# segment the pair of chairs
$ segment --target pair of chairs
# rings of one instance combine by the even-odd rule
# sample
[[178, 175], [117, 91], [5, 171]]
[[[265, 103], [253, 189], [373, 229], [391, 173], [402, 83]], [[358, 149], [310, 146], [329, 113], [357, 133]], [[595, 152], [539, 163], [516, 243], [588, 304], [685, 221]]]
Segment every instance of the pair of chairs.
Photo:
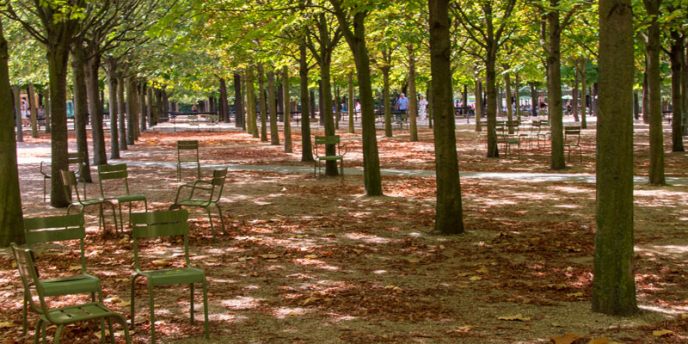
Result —
[[[55, 342], [59, 343], [62, 332], [66, 325], [82, 321], [100, 320], [101, 338], [104, 338], [105, 321], [107, 321], [111, 340], [114, 341], [111, 319], [122, 325], [126, 342], [131, 343], [126, 322], [121, 315], [110, 310], [102, 302], [100, 279], [87, 273], [84, 245], [85, 232], [82, 215], [68, 215], [42, 218], [25, 219], [26, 246], [22, 247], [12, 244], [12, 248], [24, 288], [23, 326], [26, 333], [28, 324], [27, 313], [28, 308], [39, 315], [34, 338], [36, 344], [41, 336], [45, 342], [47, 324], [57, 324]], [[188, 213], [184, 211], [161, 211], [163, 212], [137, 213], [132, 216], [132, 230], [134, 261], [134, 271], [131, 282], [131, 325], [135, 325], [135, 294], [136, 280], [141, 277], [146, 279], [148, 292], [151, 328], [151, 341], [155, 343], [154, 288], [159, 286], [180, 285], [189, 285], [191, 292], [190, 322], [194, 323], [194, 284], [201, 283], [203, 292], [204, 318], [204, 335], [208, 337], [207, 281], [203, 270], [191, 266], [189, 257], [188, 240]], [[80, 273], [73, 275], [50, 279], [40, 279], [34, 260], [33, 247], [40, 244], [55, 244], [69, 240], [79, 240], [80, 254]], [[184, 268], [149, 270], [142, 269], [140, 257], [140, 241], [159, 238], [180, 236], [183, 238]], [[51, 308], [46, 301], [46, 297], [72, 295], [84, 293], [91, 294], [91, 302], [72, 306]], [[40, 303], [34, 302], [33, 294], [37, 294]]]
[[[51, 179], [51, 172], [48, 164], [41, 160], [39, 168], [39, 171], [43, 177], [43, 201], [46, 202], [47, 188], [47, 181]], [[84, 161], [81, 154], [76, 152], [68, 153], [68, 165], [76, 165], [76, 169], [80, 174]], [[86, 185], [84, 182], [83, 188], [84, 198], [86, 193]]]
[[[67, 213], [69, 214], [72, 208], [79, 208], [80, 213], [83, 215], [85, 208], [89, 206], [98, 206], [100, 211], [99, 221], [99, 225], [105, 227], [104, 214], [103, 209], [105, 205], [111, 206], [116, 230], [123, 232], [123, 225], [122, 204], [129, 204], [129, 217], [131, 220], [132, 210], [132, 203], [139, 202], [143, 202], [145, 210], [148, 210], [146, 197], [142, 194], [134, 194], [130, 193], [128, 181], [128, 172], [126, 164], [114, 164], [112, 165], [98, 165], [98, 172], [100, 192], [100, 197], [94, 198], [82, 198], [79, 193], [76, 176], [73, 171], [61, 171], [61, 175], [66, 194], [71, 203], [68, 207]], [[106, 195], [104, 184], [109, 181], [111, 183], [119, 183], [122, 192], [114, 195]], [[119, 212], [115, 211], [115, 204], [117, 204]], [[76, 198], [72, 197], [75, 193]]]

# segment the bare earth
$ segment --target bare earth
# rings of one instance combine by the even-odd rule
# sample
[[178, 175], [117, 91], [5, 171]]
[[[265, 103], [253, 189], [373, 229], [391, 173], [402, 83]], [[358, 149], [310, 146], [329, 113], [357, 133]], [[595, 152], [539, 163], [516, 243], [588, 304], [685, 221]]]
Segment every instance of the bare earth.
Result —
[[[641, 313], [627, 318], [604, 316], [590, 311], [595, 213], [595, 185], [565, 178], [557, 182], [529, 179], [527, 174], [512, 179], [464, 178], [461, 183], [466, 234], [450, 237], [433, 235], [435, 177], [390, 175], [383, 176], [384, 197], [365, 197], [361, 175], [315, 179], [312, 174], [248, 170], [230, 172], [222, 201], [228, 233], [212, 242], [207, 217], [191, 210], [191, 251], [193, 264], [205, 269], [209, 282], [211, 342], [266, 343], [549, 343], [587, 343], [594, 338], [599, 343], [688, 343], [688, 230], [688, 186], [636, 186], [636, 279]], [[148, 133], [122, 157], [128, 161], [176, 162], [174, 143], [180, 139], [200, 139], [202, 164], [313, 166], [300, 162], [300, 136], [294, 135], [294, 155], [237, 131]], [[98, 231], [96, 211], [89, 210], [86, 219], [88, 227], [87, 250], [89, 270], [101, 278], [106, 305], [129, 317], [129, 277], [133, 268], [129, 237], [112, 234], [112, 216], [106, 217], [108, 232]], [[471, 124], [457, 127], [461, 171], [555, 173], [548, 168], [549, 147], [530, 148], [503, 159], [487, 159]], [[156, 327], [161, 342], [203, 343], [201, 294], [196, 297], [196, 325], [189, 324], [188, 288], [175, 287], [157, 291], [156, 300]], [[48, 136], [35, 139], [28, 138], [19, 148], [21, 185], [26, 216], [63, 214], [65, 209], [52, 209], [42, 201], [42, 178], [38, 172], [38, 160], [49, 160]], [[382, 168], [429, 170], [434, 168], [432, 130], [422, 127], [421, 142], [411, 143], [405, 131], [397, 130], [394, 138], [379, 138]], [[7, 251], [0, 251], [0, 337], [3, 343], [22, 343], [31, 339], [21, 334], [21, 290], [17, 273]], [[129, 168], [131, 189], [146, 195], [152, 209], [168, 209], [178, 185], [173, 167], [133, 166]], [[178, 265], [179, 241], [163, 241], [146, 247], [146, 258], [158, 267]], [[594, 130], [584, 130], [583, 163], [573, 157], [565, 173], [594, 173]], [[39, 255], [44, 275], [68, 270], [77, 263], [75, 255], [47, 252]], [[145, 286], [139, 285], [134, 342], [147, 343], [149, 325]], [[647, 126], [636, 125], [636, 175], [647, 175]], [[63, 342], [98, 343], [96, 325], [68, 328]], [[688, 163], [685, 153], [667, 153], [667, 176], [686, 178]], [[347, 167], [361, 166], [360, 134], [342, 134], [348, 145]], [[97, 183], [88, 186], [88, 195], [97, 194]], [[662, 337], [653, 330], [672, 330]], [[75, 301], [65, 297], [55, 303]]]

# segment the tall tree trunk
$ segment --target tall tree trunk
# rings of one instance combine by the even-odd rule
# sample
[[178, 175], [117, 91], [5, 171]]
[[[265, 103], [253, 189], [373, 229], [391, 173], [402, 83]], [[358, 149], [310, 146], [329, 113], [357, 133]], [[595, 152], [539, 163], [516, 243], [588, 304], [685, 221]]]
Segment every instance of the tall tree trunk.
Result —
[[45, 116], [46, 114], [45, 123], [45, 132], [50, 134], [51, 130], [51, 99], [50, 92], [49, 88], [44, 90], [45, 98]]
[[429, 128], [433, 129], [433, 123], [434, 119], [433, 114], [434, 109], [433, 106], [434, 106], [433, 99], [432, 84], [432, 80], [429, 80], [427, 86], [427, 93], [428, 99], [427, 97], [428, 102], [427, 111], [428, 124]]
[[[354, 89], [353, 76], [353, 72], [349, 72], [348, 77], [348, 103], [347, 107], [348, 115], [348, 133], [355, 133], [355, 110]], [[390, 126], [390, 132], [391, 130], [391, 124]], [[389, 101], [386, 102], [389, 103]], [[389, 98], [389, 93], [388, 96]], [[390, 115], [391, 117], [391, 112]]]
[[340, 88], [338, 86], [335, 81], [334, 89], [335, 91], [334, 97], [335, 119], [334, 123], [335, 127], [335, 130], [339, 130], [339, 125], [341, 118], [340, 92]]
[[597, 229], [595, 235], [595, 252], [592, 303], [592, 311], [615, 315], [629, 315], [637, 311], [633, 263], [634, 248], [633, 221], [633, 119], [631, 115], [632, 105], [633, 66], [634, 62], [632, 12], [630, 0], [599, 0], [600, 35], [599, 52], [600, 112], [597, 128], [597, 168], [596, 172], [597, 184]]
[[475, 113], [475, 132], [482, 132], [481, 122], [482, 112], [482, 81], [477, 77], [475, 84]]
[[650, 123], [649, 111], [649, 96], [648, 91], [647, 68], [648, 70], [647, 63], [647, 59], [646, 57], [645, 66], [645, 72], [643, 73], [642, 96], [642, 115], [643, 123], [648, 124]]
[[682, 126], [683, 106], [682, 92], [683, 62], [683, 38], [679, 32], [675, 29], [671, 31], [671, 37], [670, 60], [672, 76], [671, 78], [672, 94], [672, 152], [681, 152], [685, 151], [683, 143], [683, 130]]
[[33, 138], [38, 138], [37, 111], [38, 106], [36, 100], [34, 88], [33, 84], [29, 84], [27, 88], [28, 103], [30, 112], [31, 132]]
[[265, 82], [263, 68], [259, 63], [258, 68], [259, 98], [258, 96], [259, 103], [260, 117], [261, 127], [260, 134], [261, 141], [266, 142], [268, 141], [267, 132], [267, 102], [265, 88]]
[[139, 109], [138, 102], [137, 85], [135, 80], [133, 77], [127, 78], [127, 103], [128, 107], [127, 114], [127, 145], [134, 145], [136, 138], [136, 120]]
[[508, 127], [508, 133], [513, 135], [514, 131], [514, 126], [512, 125], [513, 121], [513, 113], [511, 105], [511, 84], [510, 73], [504, 73], [505, 93], [506, 102], [507, 116], [507, 120], [509, 124]]
[[119, 115], [118, 119], [119, 123], [119, 144], [120, 150], [128, 150], [127, 141], [127, 133], [126, 129], [125, 120], [129, 115], [127, 109], [128, 107], [125, 98], [125, 87], [126, 89], [125, 81], [126, 79], [120, 76], [117, 82], [118, 87], [117, 90], [117, 96]]
[[68, 43], [58, 41], [50, 42], [47, 50], [49, 73], [49, 78], [51, 101], [51, 203], [52, 207], [65, 207], [70, 204], [64, 192], [60, 171], [69, 169], [68, 162], [68, 138], [66, 112], [66, 88], [67, 66], [69, 51]]
[[270, 120], [270, 137], [271, 145], [278, 145], [280, 144], [278, 127], [277, 122], [277, 111], [276, 107], [277, 103], [275, 77], [275, 73], [271, 70], [267, 72], [268, 90], [268, 105]]
[[155, 91], [152, 86], [147, 88], [148, 107], [149, 117], [149, 121], [148, 126], [151, 128], [157, 124], [159, 116], [159, 110], [157, 106], [157, 101], [155, 95]]
[[[218, 116], [219, 120], [225, 122], [229, 123], [229, 112], [227, 96], [227, 89], [226, 82], [224, 78], [220, 78], [219, 83], [220, 81], [219, 90], [219, 96], [220, 98], [218, 103], [219, 111]], [[241, 87], [239, 84], [239, 89]]]
[[247, 127], [249, 133], [255, 138], [259, 137], [257, 125], [256, 102], [255, 90], [254, 86], [253, 73], [253, 68], [247, 68], [246, 77], [247, 101], [248, 120]]
[[304, 40], [301, 40], [299, 44], [299, 71], [301, 107], [301, 126], [302, 148], [301, 161], [306, 162], [310, 162], [314, 161], [312, 149], [310, 126], [310, 106], [308, 85], [309, 85], [307, 52], [307, 48]]
[[487, 100], [487, 123], [488, 127], [487, 142], [487, 158], [498, 158], [499, 154], [496, 135], [497, 100], [496, 79], [495, 62], [496, 64], [496, 52], [493, 47], [488, 54], [486, 65]]
[[408, 87], [408, 114], [410, 137], [410, 141], [414, 142], [418, 141], [417, 121], [418, 109], [418, 101], [416, 91], [416, 63], [415, 52], [411, 43], [408, 47], [409, 68]]
[[[235, 113], [235, 127], [240, 128], [246, 129], [246, 122], [245, 118], [243, 97], [242, 88], [242, 76], [238, 73], [234, 73], [233, 80], [234, 78], [234, 87], [235, 101], [234, 105]], [[229, 107], [227, 105], [227, 121], [230, 121], [229, 111]]]
[[450, 25], [448, 14], [448, 0], [429, 0], [430, 43], [433, 102], [436, 123], [434, 127], [435, 145], [436, 182], [437, 186], [436, 197], [435, 231], [444, 234], [459, 234], [464, 232], [458, 161], [456, 145], [452, 85], [451, 60]]
[[515, 98], [515, 105], [516, 115], [517, 121], [521, 122], [521, 116], [520, 95], [520, 74], [516, 72], [515, 77], [515, 90], [514, 94]]
[[[333, 136], [336, 134], [334, 126], [334, 122], [332, 110], [331, 78], [331, 62], [327, 58], [320, 62], [321, 78], [321, 118], [324, 118], [324, 127], [326, 136]], [[337, 162], [333, 160], [328, 160], [326, 163], [326, 176], [337, 176], [339, 173], [337, 166]], [[326, 154], [331, 156], [336, 155], [336, 148], [334, 144], [330, 145], [326, 145]]]
[[550, 123], [551, 151], [550, 168], [554, 170], [564, 169], [566, 167], [564, 151], [563, 132], [563, 123], [561, 85], [561, 53], [560, 49], [561, 35], [561, 30], [558, 7], [559, 5], [559, 0], [550, 0], [549, 4], [551, 8], [547, 16], [548, 39], [547, 70], [548, 102], [548, 106]]
[[92, 182], [90, 170], [86, 124], [88, 116], [87, 96], [85, 75], [86, 59], [83, 49], [79, 49], [79, 41], [76, 42], [72, 56], [72, 66], [74, 106], [74, 123], [77, 145], [77, 150], [84, 162], [80, 165], [79, 176], [80, 181], [90, 183]]
[[21, 110], [21, 96], [20, 98], [21, 91], [21, 87], [17, 86], [12, 88], [13, 92], [14, 116], [14, 126], [16, 129], [16, 142], [24, 142], [23, 135], [23, 122]]
[[647, 94], [644, 100], [648, 112], [650, 124], [650, 151], [649, 184], [662, 185], [666, 183], [665, 179], [664, 164], [664, 147], [661, 101], [660, 56], [660, 26], [658, 21], [659, 11], [661, 0], [644, 0], [643, 2], [648, 15], [652, 21], [648, 28], [647, 37], [647, 42], [645, 46], [646, 58], [646, 70], [644, 74], [646, 83], [646, 90]]
[[581, 74], [581, 81], [582, 85], [581, 89], [582, 95], [581, 127], [583, 129], [587, 129], [587, 71], [586, 73], [587, 65], [587, 59], [583, 59], [582, 63]]
[[288, 69], [285, 65], [282, 69], [282, 88], [283, 96], [282, 94], [283, 106], [284, 132], [284, 148], [286, 153], [292, 153], [293, 149], [291, 133], [291, 119], [290, 104], [289, 81], [289, 76]]
[[138, 88], [137, 87], [140, 101], [140, 116], [139, 120], [140, 128], [139, 133], [145, 132], [147, 128], [146, 123], [149, 116], [149, 112], [148, 110], [150, 105], [146, 98], [147, 94], [147, 89], [145, 81], [141, 81], [141, 82]]
[[529, 84], [530, 88], [531, 100], [531, 115], [533, 116], [537, 116], [538, 114], [538, 108], [539, 104], [538, 101], [538, 97], [537, 86], [535, 82], [530, 82]]
[[15, 138], [14, 125], [13, 95], [9, 80], [8, 62], [9, 58], [7, 41], [4, 36], [2, 22], [0, 19], [0, 180], [3, 180], [0, 184], [0, 247], [6, 247], [13, 242], [20, 244], [24, 243], [23, 216], [18, 173], [17, 150]]
[[384, 119], [385, 137], [393, 137], [392, 118], [391, 108], [390, 89], [389, 77], [390, 71], [390, 66], [385, 66], [380, 68], [382, 72], [383, 78], [383, 103]]
[[572, 90], [572, 99], [571, 101], [573, 117], [575, 122], [579, 122], [580, 121], [578, 111], [578, 105], [579, 89], [578, 91], [579, 83], [579, 70], [578, 64], [574, 64], [574, 82]]
[[103, 124], [103, 116], [100, 96], [99, 91], [99, 80], [98, 75], [100, 67], [100, 58], [98, 54], [94, 52], [94, 56], [84, 62], [85, 71], [86, 93], [88, 101], [88, 110], [91, 120], [93, 148], [93, 165], [107, 164], [107, 159], [105, 145], [105, 138]]
[[120, 112], [118, 108], [117, 93], [116, 62], [112, 59], [107, 60], [107, 72], [109, 103], [110, 127], [110, 143], [111, 147], [110, 152], [110, 159], [120, 159], [119, 140], [118, 115]]

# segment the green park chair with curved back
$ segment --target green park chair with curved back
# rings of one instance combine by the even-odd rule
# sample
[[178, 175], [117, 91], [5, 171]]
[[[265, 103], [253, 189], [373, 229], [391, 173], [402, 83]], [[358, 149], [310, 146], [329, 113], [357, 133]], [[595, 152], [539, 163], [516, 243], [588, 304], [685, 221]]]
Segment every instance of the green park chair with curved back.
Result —
[[[70, 215], [43, 217], [31, 218], [25, 217], [23, 221], [26, 244], [29, 247], [43, 246], [60, 244], [66, 241], [78, 240], [80, 249], [78, 269], [79, 273], [48, 279], [38, 279], [37, 283], [42, 285], [44, 289], [44, 296], [60, 296], [86, 293], [91, 295], [92, 301], [101, 300], [101, 289], [100, 280], [87, 272], [84, 246], [85, 232], [83, 215], [79, 214]], [[23, 306], [23, 328], [25, 334], [27, 329], [27, 317], [30, 294], [25, 292]]]
[[199, 142], [196, 140], [181, 140], [176, 143], [177, 151], [177, 178], [180, 182], [182, 173], [182, 169], [184, 165], [195, 164], [196, 170], [196, 178], [199, 179], [201, 178], [201, 172], [199, 156]]
[[[345, 147], [341, 143], [340, 135], [334, 135], [332, 136], [315, 136], [313, 149], [314, 151], [314, 175], [317, 177], [320, 173], [322, 161], [332, 161], [339, 162], [341, 176], [344, 176], [344, 163]], [[327, 145], [332, 145], [335, 149], [335, 153], [331, 155], [327, 153]]]
[[[110, 205], [113, 213], [113, 217], [115, 225], [115, 230], [118, 229], [116, 212], [114, 204], [111, 201], [101, 198], [82, 199], [79, 193], [76, 177], [74, 171], [69, 171], [61, 170], [61, 175], [65, 192], [67, 199], [71, 202], [67, 209], [67, 215], [69, 215], [73, 207], [77, 207], [80, 208], [80, 214], [84, 214], [85, 208], [91, 206], [99, 206], [99, 229], [101, 225], [105, 229], [105, 223], [103, 206], [106, 204]], [[76, 197], [76, 199], [73, 198], [73, 190]]]
[[[59, 343], [65, 326], [83, 321], [100, 320], [101, 338], [104, 338], [104, 320], [108, 321], [111, 342], [115, 342], [114, 335], [110, 321], [113, 319], [121, 325], [124, 331], [126, 343], [131, 342], [126, 321], [121, 315], [110, 310], [101, 302], [92, 302], [61, 307], [50, 307], [46, 301], [49, 291], [39, 278], [35, 264], [33, 251], [27, 247], [20, 247], [12, 242], [11, 247], [17, 264], [24, 290], [25, 295], [29, 295], [28, 300], [31, 310], [39, 315], [34, 336], [34, 343], [38, 343], [40, 337], [46, 342], [47, 324], [53, 324], [57, 326], [54, 338], [54, 343]], [[38, 302], [35, 301], [34, 292], [38, 298]]]
[[581, 164], [583, 160], [581, 142], [581, 126], [564, 126], [564, 144], [567, 148], [568, 152], [567, 157], [570, 162], [571, 158], [571, 150], [578, 150], [579, 157]]
[[[49, 169], [47, 169], [48, 163], [47, 165], [44, 161], [40, 161], [39, 171], [43, 177], [43, 201], [46, 202], [47, 188], [47, 180], [51, 179], [51, 173]], [[80, 174], [83, 163], [82, 155], [77, 152], [68, 153], [68, 165], [77, 165], [76, 171]], [[86, 183], [83, 183], [84, 197], [86, 194]], [[44, 169], [44, 165], [45, 167], [47, 170]]]
[[[196, 207], [205, 209], [208, 215], [213, 238], [215, 238], [215, 231], [210, 208], [215, 207], [218, 212], [221, 224], [222, 232], [226, 234], [224, 221], [221, 209], [218, 203], [221, 198], [227, 174], [227, 167], [213, 170], [213, 175], [211, 180], [207, 181], [200, 179], [191, 184], [186, 184], [179, 186], [173, 205], [170, 206], [170, 210], [177, 209], [183, 207]], [[187, 197], [180, 199], [181, 192], [185, 189], [191, 189]]]
[[[189, 256], [188, 239], [188, 212], [184, 210], [160, 211], [145, 213], [132, 213], [132, 231], [134, 262], [134, 271], [131, 281], [131, 319], [132, 327], [135, 323], [135, 290], [137, 278], [142, 277], [146, 279], [149, 302], [151, 343], [155, 342], [154, 288], [162, 286], [179, 285], [190, 285], [190, 310], [191, 322], [194, 323], [194, 284], [198, 283], [202, 284], [204, 315], [204, 334], [208, 339], [208, 318], [207, 285], [204, 271], [191, 265]], [[141, 262], [140, 241], [144, 240], [179, 236], [183, 237], [184, 268], [170, 268], [154, 270], [143, 270]]]
[[[98, 172], [101, 198], [110, 201], [116, 201], [119, 209], [119, 224], [123, 233], [123, 227], [122, 204], [126, 203], [129, 207], [129, 216], [131, 219], [132, 209], [132, 203], [137, 202], [143, 202], [145, 211], [148, 212], [147, 203], [147, 199], [145, 195], [141, 194], [131, 194], [128, 183], [128, 172], [126, 164], [106, 164], [97, 166]], [[106, 195], [104, 184], [107, 181], [111, 181], [109, 183], [113, 184], [117, 181], [120, 182], [122, 192], [115, 195]]]

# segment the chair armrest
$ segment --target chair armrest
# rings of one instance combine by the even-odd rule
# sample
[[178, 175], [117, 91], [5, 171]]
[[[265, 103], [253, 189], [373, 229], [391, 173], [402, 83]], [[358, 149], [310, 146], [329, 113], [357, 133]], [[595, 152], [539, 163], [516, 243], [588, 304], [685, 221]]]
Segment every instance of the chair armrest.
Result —
[[48, 164], [44, 161], [42, 161], [40, 162], [39, 171], [44, 177], [49, 178], [50, 178], [50, 174], [46, 173], [43, 169], [44, 163], [45, 163], [46, 166]]

